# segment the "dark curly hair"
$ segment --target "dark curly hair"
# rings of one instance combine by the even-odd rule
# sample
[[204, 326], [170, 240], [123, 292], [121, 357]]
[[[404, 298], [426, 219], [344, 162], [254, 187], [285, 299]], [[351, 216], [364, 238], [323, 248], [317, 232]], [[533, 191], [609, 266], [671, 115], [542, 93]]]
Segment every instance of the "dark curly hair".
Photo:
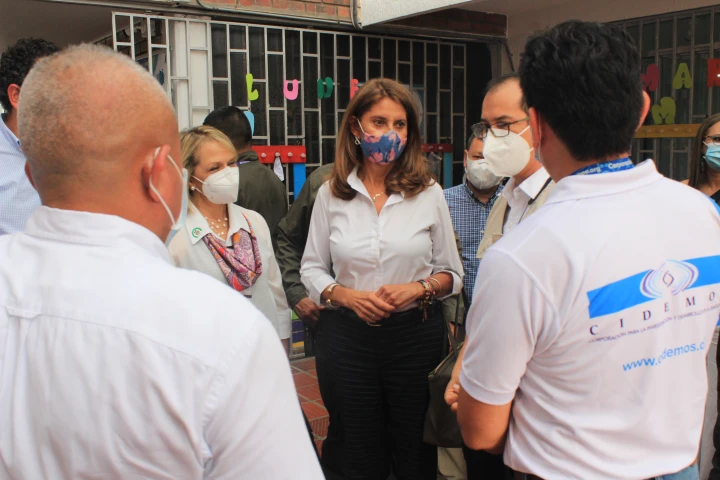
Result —
[[6, 50], [0, 58], [0, 103], [7, 113], [13, 110], [9, 100], [8, 91], [9, 86], [13, 84], [21, 86], [28, 73], [38, 59], [51, 55], [59, 51], [58, 47], [54, 44], [43, 39], [29, 38], [20, 40]]
[[569, 20], [527, 40], [519, 68], [521, 86], [528, 107], [534, 108], [542, 119], [547, 122], [575, 159], [581, 161], [607, 159], [630, 150], [633, 137], [638, 127], [644, 103], [640, 56], [630, 35], [617, 26]]

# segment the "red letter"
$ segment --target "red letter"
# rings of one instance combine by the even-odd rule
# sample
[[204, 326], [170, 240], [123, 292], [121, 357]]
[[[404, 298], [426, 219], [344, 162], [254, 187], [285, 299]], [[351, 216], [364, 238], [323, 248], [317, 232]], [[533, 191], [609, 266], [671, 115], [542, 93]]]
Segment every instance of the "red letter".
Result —
[[643, 85], [648, 91], [653, 92], [657, 90], [659, 81], [659, 70], [657, 64], [652, 64], [648, 66], [645, 74], [641, 74]]
[[720, 59], [708, 59], [707, 62], [708, 70], [708, 74], [707, 87], [710, 88], [714, 86], [720, 86]]

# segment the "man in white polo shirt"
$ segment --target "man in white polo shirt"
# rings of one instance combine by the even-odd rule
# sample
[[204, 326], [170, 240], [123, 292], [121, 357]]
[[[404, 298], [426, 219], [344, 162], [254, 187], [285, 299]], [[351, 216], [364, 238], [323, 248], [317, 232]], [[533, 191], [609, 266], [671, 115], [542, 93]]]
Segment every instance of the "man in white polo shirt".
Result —
[[462, 367], [458, 415], [465, 442], [472, 448], [500, 452], [519, 479], [697, 479], [697, 455], [707, 389], [705, 360], [720, 309], [720, 213], [708, 197], [658, 174], [652, 160], [634, 166], [627, 157], [634, 133], [645, 117], [650, 103], [640, 80], [640, 57], [629, 35], [614, 26], [569, 21], [528, 40], [520, 67], [521, 84], [529, 108], [535, 152], [557, 184], [543, 208], [490, 248], [481, 263], [474, 300], [468, 319], [468, 341]]
[[[529, 113], [524, 101], [518, 73], [511, 73], [493, 79], [488, 85], [482, 107], [482, 119], [480, 123], [473, 125], [473, 135], [483, 140], [483, 156], [490, 170], [498, 176], [506, 176], [510, 178], [491, 210], [486, 221], [482, 238], [475, 254], [480, 260], [491, 246], [520, 223], [528, 218], [543, 205], [554, 185], [548, 173], [536, 159], [532, 147]], [[470, 450], [465, 445], [464, 450], [469, 480], [488, 478], [500, 480], [508, 474], [501, 454], [497, 455]], [[447, 403], [452, 405], [457, 402], [460, 368], [464, 354], [463, 346], [446, 390], [445, 397]]]

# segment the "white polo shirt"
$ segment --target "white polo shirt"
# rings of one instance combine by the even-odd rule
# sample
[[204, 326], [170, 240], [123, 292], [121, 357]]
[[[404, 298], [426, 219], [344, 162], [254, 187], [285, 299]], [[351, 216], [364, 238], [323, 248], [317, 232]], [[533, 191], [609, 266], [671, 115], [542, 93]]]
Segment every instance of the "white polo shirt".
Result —
[[550, 479], [639, 479], [677, 472], [693, 463], [697, 455], [707, 389], [706, 358], [720, 309], [720, 211], [704, 194], [657, 174], [653, 161], [647, 161], [630, 170], [586, 176], [570, 176], [558, 182], [542, 209], [517, 226], [511, 235], [505, 236], [486, 253], [478, 274], [475, 298], [468, 319], [468, 337], [461, 378], [462, 387], [476, 400], [497, 406], [514, 401], [504, 460], [512, 469]]

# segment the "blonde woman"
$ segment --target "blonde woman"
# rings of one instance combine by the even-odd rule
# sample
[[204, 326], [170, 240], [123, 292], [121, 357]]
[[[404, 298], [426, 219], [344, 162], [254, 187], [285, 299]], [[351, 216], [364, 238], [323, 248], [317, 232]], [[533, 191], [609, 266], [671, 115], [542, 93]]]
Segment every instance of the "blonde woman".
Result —
[[236, 161], [237, 155], [231, 141], [222, 133], [213, 127], [203, 126], [181, 132], [182, 161], [189, 174], [189, 209], [184, 228], [175, 237], [168, 248], [177, 266], [203, 272], [229, 285], [253, 303], [273, 324], [287, 351], [291, 329], [291, 315], [282, 286], [281, 276], [271, 243], [269, 229], [264, 219], [256, 212], [234, 205], [238, 195], [239, 177]]

